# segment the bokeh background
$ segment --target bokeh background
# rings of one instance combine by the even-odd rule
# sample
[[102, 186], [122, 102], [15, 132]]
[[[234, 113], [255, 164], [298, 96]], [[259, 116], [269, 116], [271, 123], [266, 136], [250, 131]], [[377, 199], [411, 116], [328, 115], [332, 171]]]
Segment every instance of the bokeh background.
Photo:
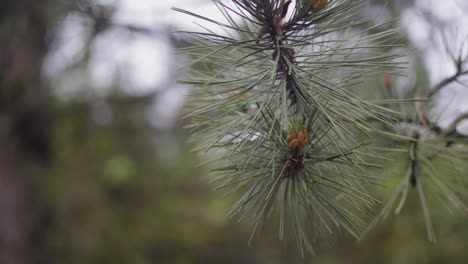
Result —
[[[411, 195], [403, 213], [380, 224], [361, 243], [341, 233], [316, 243], [318, 255], [302, 258], [296, 249], [294, 241], [278, 242], [274, 229], [252, 245], [246, 245], [250, 235], [248, 227], [224, 216], [235, 198], [213, 190], [207, 175], [208, 167], [196, 165], [204, 161], [187, 143], [188, 131], [183, 127], [191, 121], [182, 118], [190, 109], [184, 106], [185, 97], [190, 91], [190, 87], [178, 85], [175, 80], [183, 78], [186, 72], [178, 69], [190, 62], [190, 58], [175, 53], [175, 49], [188, 45], [183, 36], [171, 34], [175, 30], [195, 30], [194, 19], [170, 10], [172, 6], [188, 9], [216, 19], [223, 18], [210, 1], [196, 0], [3, 0], [0, 9], [0, 263], [133, 263], [137, 264], [156, 263], [325, 263], [468, 263], [468, 213], [452, 214], [442, 208], [431, 208], [438, 237], [436, 245], [427, 241], [423, 217], [415, 194]], [[391, 0], [385, 1], [369, 0], [361, 15], [379, 22], [395, 16], [394, 24], [406, 38], [409, 66], [406, 77], [395, 78], [395, 85], [402, 93], [417, 86], [431, 86], [455, 71], [436, 36], [442, 28], [456, 29], [461, 39], [466, 38], [468, 19], [468, 0]], [[455, 82], [439, 96], [432, 114], [437, 115], [441, 125], [448, 124], [457, 113], [468, 111], [468, 88]], [[393, 190], [382, 188], [377, 195], [385, 199]], [[468, 122], [463, 122], [458, 129], [468, 128]]]

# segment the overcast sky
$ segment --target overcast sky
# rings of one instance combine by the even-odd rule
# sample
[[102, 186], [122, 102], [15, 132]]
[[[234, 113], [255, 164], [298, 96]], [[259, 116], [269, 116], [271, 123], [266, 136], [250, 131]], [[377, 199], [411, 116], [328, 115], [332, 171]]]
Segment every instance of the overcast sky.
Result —
[[[151, 93], [159, 89], [165, 89], [160, 97], [150, 118], [156, 126], [169, 127], [178, 109], [183, 103], [183, 93], [187, 93], [187, 88], [173, 85], [175, 65], [171, 63], [182, 59], [174, 56], [168, 34], [163, 33], [170, 25], [183, 29], [196, 29], [195, 18], [172, 11], [170, 7], [180, 7], [221, 21], [223, 17], [209, 1], [193, 0], [98, 0], [102, 4], [115, 4], [116, 10], [113, 19], [115, 23], [143, 27], [159, 32], [150, 36], [142, 34], [136, 35], [120, 28], [111, 29], [98, 36], [92, 44], [88, 69], [80, 69], [63, 76], [68, 65], [82, 58], [86, 40], [91, 33], [90, 21], [77, 14], [71, 14], [65, 19], [57, 45], [46, 59], [45, 72], [58, 88], [55, 92], [65, 97], [77, 93], [83, 93], [83, 87], [91, 87], [89, 93], [93, 95], [105, 95], [114, 81], [118, 78], [126, 92], [132, 94], [144, 94]], [[421, 14], [425, 12], [432, 13], [438, 22], [458, 29], [466, 40], [467, 34], [468, 16], [466, 12], [467, 6], [465, 0], [415, 0], [415, 6], [404, 11], [401, 15], [401, 27], [407, 32], [413, 45], [423, 57], [429, 73], [430, 81], [433, 84], [450, 75], [455, 70], [448, 60], [441, 46], [437, 44], [432, 25]], [[444, 92], [442, 106], [450, 100], [450, 107], [444, 111], [443, 119], [453, 116], [453, 111], [468, 111], [468, 88], [455, 84]], [[204, 23], [203, 25], [215, 30], [212, 24]], [[83, 78], [83, 74], [87, 74], [90, 78]]]

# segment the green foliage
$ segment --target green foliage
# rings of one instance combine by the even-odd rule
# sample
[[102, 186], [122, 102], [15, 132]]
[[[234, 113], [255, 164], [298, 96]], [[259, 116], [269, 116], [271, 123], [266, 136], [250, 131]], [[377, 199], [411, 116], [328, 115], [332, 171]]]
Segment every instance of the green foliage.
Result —
[[[437, 245], [428, 245], [424, 238], [424, 224], [417, 200], [417, 194], [409, 190], [407, 201], [398, 218], [394, 217], [384, 225], [377, 226], [360, 244], [345, 236], [335, 237], [332, 248], [322, 242], [314, 248], [320, 253], [315, 257], [308, 256], [304, 259], [297, 255], [294, 244], [282, 246], [276, 242], [278, 236], [276, 232], [264, 232], [262, 240], [253, 247], [247, 247], [246, 242], [249, 238], [244, 225], [224, 221], [223, 213], [235, 197], [220, 199], [219, 194], [212, 192], [202, 177], [205, 171], [193, 166], [199, 161], [183, 142], [187, 140], [180, 128], [164, 133], [157, 133], [149, 127], [135, 122], [134, 116], [140, 116], [146, 109], [143, 103], [136, 104], [122, 103], [110, 106], [117, 113], [115, 122], [104, 125], [93, 122], [92, 107], [89, 103], [66, 101], [53, 108], [58, 117], [55, 124], [55, 150], [60, 154], [50, 168], [37, 171], [37, 180], [45, 187], [37, 189], [47, 194], [48, 205], [53, 213], [52, 217], [53, 225], [47, 229], [46, 253], [50, 255], [51, 263], [127, 263], [135, 264], [158, 263], [309, 263], [348, 263], [351, 259], [357, 263], [465, 263], [468, 231], [465, 214], [451, 214], [438, 210], [431, 210], [433, 223], [438, 227], [441, 236]], [[395, 152], [384, 173], [397, 176], [399, 171], [406, 169], [408, 152]], [[179, 153], [173, 165], [168, 165], [160, 156], [168, 150], [159, 146], [163, 143]], [[125, 181], [115, 181], [112, 166], [116, 160], [122, 162], [126, 176]], [[390, 194], [391, 188], [377, 188], [375, 196], [383, 199]], [[393, 177], [384, 183], [390, 187], [399, 183], [399, 177]], [[294, 242], [291, 237], [285, 237], [285, 241]], [[449, 168], [439, 171], [443, 176]], [[292, 224], [286, 221], [285, 230]]]

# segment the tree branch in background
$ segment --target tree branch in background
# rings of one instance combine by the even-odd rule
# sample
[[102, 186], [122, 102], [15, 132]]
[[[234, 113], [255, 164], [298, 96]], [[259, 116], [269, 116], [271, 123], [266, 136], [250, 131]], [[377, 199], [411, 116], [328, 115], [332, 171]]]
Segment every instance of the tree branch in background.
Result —
[[410, 169], [410, 176], [409, 180], [413, 188], [416, 187], [416, 186], [418, 182], [417, 178], [418, 178], [420, 163], [419, 165], [418, 154], [418, 141], [420, 137], [419, 133], [415, 132], [413, 136], [411, 137], [415, 140], [414, 141], [410, 141], [410, 148], [409, 150], [411, 162]]
[[462, 134], [457, 133], [457, 128], [460, 123], [465, 120], [468, 120], [468, 112], [466, 112], [461, 114], [460, 114], [445, 131], [444, 134], [447, 136], [456, 135], [454, 134], [460, 135]]
[[[421, 100], [421, 95], [419, 89], [416, 92], [416, 97], [415, 106], [418, 117], [421, 122], [423, 127], [427, 128], [439, 135], [446, 137], [454, 136], [460, 138], [467, 137], [467, 135], [457, 133], [457, 127], [463, 120], [468, 119], [468, 112], [462, 114], [457, 117], [447, 129], [443, 129], [434, 122], [431, 121], [424, 112], [422, 108]], [[453, 60], [457, 70], [454, 75], [444, 79], [434, 86], [430, 91], [426, 97], [431, 98], [435, 95], [439, 93], [442, 89], [446, 87], [450, 84], [454, 82], [459, 82], [459, 78], [465, 75], [468, 75], [468, 70], [463, 70], [463, 65], [465, 64], [466, 60], [461, 59], [461, 54], [458, 59]], [[451, 143], [447, 144], [451, 146]]]
[[456, 73], [452, 76], [442, 80], [442, 81], [435, 85], [431, 90], [428, 95], [429, 98], [431, 98], [438, 93], [445, 87], [449, 84], [456, 81], [461, 77], [468, 74], [468, 70], [463, 70], [463, 61], [459, 60], [455, 61], [455, 62], [457, 69]]

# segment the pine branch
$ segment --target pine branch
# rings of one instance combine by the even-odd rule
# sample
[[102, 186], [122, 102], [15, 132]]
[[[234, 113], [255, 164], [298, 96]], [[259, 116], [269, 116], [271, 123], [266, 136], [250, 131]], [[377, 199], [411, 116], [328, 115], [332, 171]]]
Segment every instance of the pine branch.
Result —
[[[340, 227], [358, 238], [370, 208], [378, 202], [367, 193], [367, 186], [376, 180], [366, 174], [367, 169], [379, 166], [368, 161], [369, 151], [367, 147], [373, 140], [369, 134], [376, 129], [365, 117], [371, 117], [386, 125], [394, 122], [394, 113], [382, 107], [360, 98], [348, 89], [368, 76], [377, 72], [396, 69], [399, 64], [391, 61], [399, 55], [388, 52], [378, 52], [389, 39], [398, 38], [394, 30], [372, 33], [373, 28], [366, 28], [367, 21], [354, 19], [363, 2], [351, 0], [327, 1], [318, 0], [296, 1], [294, 7], [291, 0], [233, 0], [231, 4], [213, 1], [227, 20], [222, 22], [180, 9], [174, 9], [224, 29], [227, 34], [221, 35], [206, 29], [202, 32], [181, 32], [190, 35], [191, 46], [180, 51], [193, 57], [192, 69], [189, 78], [181, 83], [195, 86], [191, 98], [192, 138], [197, 144], [199, 151], [214, 153], [218, 157], [213, 164], [213, 174], [222, 189], [245, 192], [227, 214], [249, 222], [252, 227], [252, 237], [261, 231], [270, 218], [279, 214], [279, 237], [283, 238], [289, 229], [293, 231], [300, 250], [312, 252], [311, 237], [327, 234]], [[347, 29], [363, 27], [358, 35], [349, 35]], [[290, 229], [285, 227], [284, 222], [291, 223]]]
[[[466, 172], [467, 166], [466, 162], [468, 155], [458, 148], [449, 148], [456, 143], [462, 143], [467, 136], [457, 132], [458, 125], [468, 118], [468, 113], [463, 113], [457, 116], [447, 128], [440, 127], [437, 122], [432, 121], [426, 114], [422, 106], [425, 100], [418, 89], [415, 90], [413, 117], [401, 117], [397, 123], [397, 128], [398, 135], [387, 134], [400, 143], [409, 145], [408, 151], [410, 155], [404, 158], [408, 165], [401, 184], [396, 190], [393, 196], [363, 234], [366, 234], [381, 220], [386, 218], [394, 207], [396, 215], [401, 211], [405, 203], [409, 186], [415, 187], [418, 193], [426, 225], [427, 234], [430, 241], [435, 241], [435, 233], [429, 212], [429, 203], [424, 190], [428, 190], [437, 195], [439, 200], [443, 202], [446, 208], [454, 208], [458, 211], [462, 211], [467, 208], [456, 194], [456, 190], [466, 190]], [[431, 98], [454, 82], [458, 82], [468, 71], [464, 70], [468, 57], [464, 55], [463, 48], [458, 55], [450, 55], [456, 67], [457, 71], [454, 75], [443, 80], [430, 89], [427, 98]], [[392, 80], [386, 77], [385, 84], [387, 89], [392, 88]], [[444, 43], [447, 50], [449, 45], [447, 37]], [[399, 197], [401, 202], [396, 204]]]

